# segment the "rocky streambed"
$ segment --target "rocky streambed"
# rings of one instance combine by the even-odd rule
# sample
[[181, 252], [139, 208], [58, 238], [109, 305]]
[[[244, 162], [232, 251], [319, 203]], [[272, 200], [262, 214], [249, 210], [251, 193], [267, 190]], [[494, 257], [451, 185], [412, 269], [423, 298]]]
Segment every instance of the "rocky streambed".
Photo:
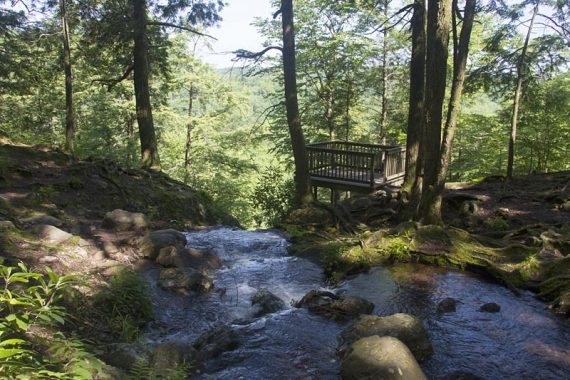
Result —
[[[287, 254], [287, 241], [277, 231], [246, 231], [222, 227], [185, 233], [186, 247], [146, 250], [152, 259], [139, 270], [152, 286], [155, 320], [141, 335], [141, 346], [152, 347], [149, 353], [155, 365], [168, 366], [184, 361], [194, 363], [190, 370], [197, 379], [339, 379], [360, 378], [376, 368], [387, 368], [383, 378], [401, 378], [464, 379], [553, 379], [570, 378], [570, 326], [550, 312], [528, 292], [517, 297], [506, 288], [473, 275], [414, 264], [402, 264], [376, 268], [348, 279], [335, 288], [326, 288], [321, 268], [308, 260]], [[180, 235], [170, 232], [174, 246], [181, 244]], [[388, 363], [382, 362], [385, 352], [390, 352]]]

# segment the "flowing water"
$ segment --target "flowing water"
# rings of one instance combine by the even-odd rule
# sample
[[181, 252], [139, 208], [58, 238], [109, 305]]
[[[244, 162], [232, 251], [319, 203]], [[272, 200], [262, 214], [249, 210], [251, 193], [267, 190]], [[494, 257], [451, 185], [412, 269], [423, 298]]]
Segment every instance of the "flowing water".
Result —
[[[239, 333], [239, 348], [223, 354], [207, 363], [201, 376], [205, 379], [338, 379], [340, 363], [336, 354], [337, 336], [348, 324], [335, 322], [294, 307], [253, 320], [255, 309], [251, 305], [251, 297], [259, 288], [266, 288], [289, 304], [312, 289], [318, 289], [324, 286], [321, 268], [308, 260], [288, 255], [285, 240], [279, 233], [270, 231], [248, 231], [226, 228], [214, 229], [186, 233], [189, 247], [210, 249], [224, 261], [225, 267], [214, 274], [215, 291], [198, 297], [180, 297], [153, 286], [156, 321], [143, 336], [143, 340], [155, 342], [165, 341], [190, 342], [219, 323], [231, 324]], [[457, 378], [459, 372], [476, 375], [483, 379], [570, 379], [570, 326], [546, 310], [544, 305], [528, 294], [517, 297], [507, 289], [473, 275], [418, 265], [397, 265], [389, 268], [378, 267], [344, 282], [334, 291], [367, 299], [376, 305], [374, 314], [383, 315], [405, 312], [419, 317], [428, 331], [434, 347], [434, 356], [421, 365], [429, 378]], [[437, 303], [448, 296], [459, 300], [456, 313], [437, 314]], [[501, 304], [501, 312], [492, 314], [477, 311], [486, 301]], [[144, 271], [144, 275], [154, 285], [160, 268], [152, 267]]]

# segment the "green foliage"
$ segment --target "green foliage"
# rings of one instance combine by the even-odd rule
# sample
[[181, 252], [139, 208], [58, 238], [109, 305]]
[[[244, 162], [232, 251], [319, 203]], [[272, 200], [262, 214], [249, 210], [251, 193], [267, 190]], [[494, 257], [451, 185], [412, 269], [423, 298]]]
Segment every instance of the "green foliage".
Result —
[[129, 372], [129, 379], [136, 380], [184, 380], [188, 378], [188, 372], [191, 367], [188, 363], [184, 363], [175, 368], [157, 368], [151, 364], [144, 360], [141, 359], [136, 361], [133, 367]]
[[15, 266], [7, 266], [0, 260], [0, 276], [3, 289], [0, 298], [0, 370], [3, 378], [26, 379], [66, 379], [95, 378], [96, 373], [102, 369], [102, 363], [89, 352], [86, 345], [78, 340], [69, 338], [60, 332], [52, 333], [52, 329], [60, 328], [65, 322], [67, 314], [60, 302], [65, 290], [71, 285], [72, 276], [59, 276], [50, 269], [46, 268], [47, 276], [31, 271], [21, 262]]
[[253, 192], [251, 201], [257, 209], [256, 222], [261, 225], [274, 226], [283, 220], [286, 216], [287, 212], [291, 207], [293, 201], [294, 185], [292, 178], [288, 178], [280, 169], [274, 166], [269, 166], [263, 171]]
[[95, 309], [94, 312], [104, 319], [106, 325], [110, 328], [112, 333], [118, 335], [122, 340], [127, 342], [137, 340], [139, 336], [141, 328], [149, 321], [153, 318], [153, 313], [150, 292], [147, 284], [139, 277], [137, 273], [129, 269], [123, 269], [114, 275], [111, 279], [108, 287], [103, 289], [95, 296], [93, 304]]

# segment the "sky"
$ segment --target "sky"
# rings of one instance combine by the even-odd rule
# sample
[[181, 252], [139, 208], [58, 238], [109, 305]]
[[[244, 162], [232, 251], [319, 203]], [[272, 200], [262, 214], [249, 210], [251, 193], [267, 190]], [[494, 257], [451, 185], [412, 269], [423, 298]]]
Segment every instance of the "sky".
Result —
[[208, 52], [204, 48], [199, 54], [202, 59], [218, 68], [225, 68], [230, 67], [234, 64], [230, 60], [235, 56], [230, 52], [240, 49], [245, 49], [253, 51], [261, 50], [263, 39], [257, 32], [254, 26], [251, 25], [256, 17], [271, 17], [274, 10], [272, 9], [270, 0], [227, 0], [228, 4], [223, 10], [221, 14], [223, 19], [218, 27], [212, 28], [208, 30], [209, 34], [218, 40], [212, 42], [213, 52]]

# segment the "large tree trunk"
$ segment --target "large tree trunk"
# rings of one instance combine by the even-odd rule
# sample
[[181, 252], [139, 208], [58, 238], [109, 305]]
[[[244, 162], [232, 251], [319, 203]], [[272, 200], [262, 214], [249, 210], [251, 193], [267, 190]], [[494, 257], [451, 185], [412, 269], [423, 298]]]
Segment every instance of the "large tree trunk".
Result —
[[[386, 144], [386, 132], [387, 108], [388, 88], [387, 84], [388, 80], [388, 73], [389, 65], [387, 57], [388, 53], [388, 25], [385, 25], [383, 32], [382, 57], [382, 75], [381, 98], [381, 107], [379, 139], [381, 144]], [[389, 4], [388, 0], [384, 0], [383, 6], [384, 20], [388, 20], [388, 12]]]
[[525, 40], [522, 51], [517, 64], [517, 81], [514, 96], [512, 117], [511, 128], [511, 132], [509, 142], [507, 172], [507, 178], [512, 180], [514, 160], [514, 155], [516, 139], [520, 99], [522, 92], [522, 85], [524, 80], [525, 70], [525, 60], [529, 42], [535, 18], [538, 12], [539, 1], [537, 0], [531, 18], [530, 23]]
[[306, 147], [304, 135], [301, 127], [298, 104], [297, 92], [296, 69], [295, 44], [293, 17], [293, 7], [292, 0], [282, 0], [281, 5], [282, 25], [284, 85], [287, 119], [293, 153], [295, 168], [295, 206], [301, 207], [309, 203], [312, 199], [312, 195], [310, 189], [310, 180]]
[[[457, 117], [459, 113], [468, 56], [470, 39], [475, 14], [476, 0], [466, 0], [463, 22], [458, 44], [454, 39], [454, 53], [453, 72], [454, 74], [446, 121], [442, 141], [438, 178], [437, 185], [428, 199], [433, 204], [424, 206], [434, 214], [431, 217], [433, 221], [437, 221], [441, 220], [441, 211], [442, 195], [449, 170], [451, 159], [452, 147], [457, 125]], [[456, 35], [456, 30], [457, 26], [454, 21], [454, 35]], [[455, 10], [457, 5], [457, 0], [453, 0]]]
[[142, 168], [155, 168], [160, 166], [160, 162], [158, 153], [156, 136], [153, 121], [150, 99], [149, 83], [148, 80], [149, 74], [147, 28], [147, 11], [146, 0], [132, 0], [133, 4], [134, 32], [134, 52], [133, 56], [134, 60], [133, 64], [135, 96], [137, 116], [141, 147], [142, 163]]
[[425, 128], [423, 136], [423, 162], [424, 174], [422, 186], [422, 192], [419, 210], [419, 218], [422, 223], [429, 224], [440, 224], [441, 220], [438, 216], [434, 201], [435, 192], [437, 184], [440, 163], [442, 108], [445, 95], [449, 36], [451, 20], [451, 0], [430, 0], [428, 4], [427, 29], [426, 83], [425, 102]]
[[413, 16], [411, 21], [412, 37], [412, 54], [410, 64], [409, 104], [406, 147], [406, 171], [404, 189], [410, 191], [409, 216], [415, 217], [416, 209], [419, 203], [420, 193], [421, 188], [420, 143], [423, 134], [424, 124], [425, 69], [426, 57], [426, 21], [425, 0], [415, 0]]
[[66, 121], [65, 135], [66, 139], [64, 149], [66, 153], [73, 154], [74, 152], [74, 143], [75, 123], [73, 109], [73, 82], [71, 61], [70, 40], [70, 36], [68, 24], [66, 5], [66, 0], [60, 0], [60, 4], [61, 22], [63, 38], [63, 60], [65, 79]]

